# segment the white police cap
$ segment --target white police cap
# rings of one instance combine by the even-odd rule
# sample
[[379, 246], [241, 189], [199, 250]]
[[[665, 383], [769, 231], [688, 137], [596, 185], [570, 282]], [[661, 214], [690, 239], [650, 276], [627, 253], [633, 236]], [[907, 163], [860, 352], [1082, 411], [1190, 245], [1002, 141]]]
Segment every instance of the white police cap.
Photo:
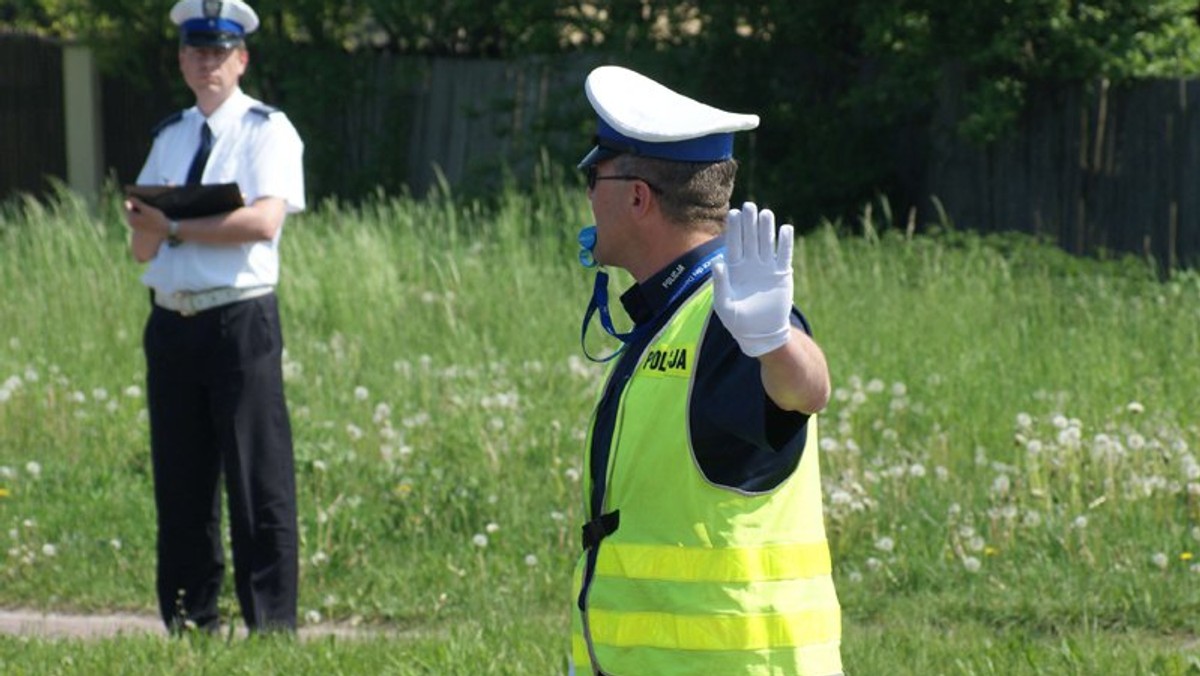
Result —
[[181, 28], [180, 40], [182, 44], [205, 47], [231, 47], [242, 43], [245, 35], [253, 32], [259, 27], [259, 18], [253, 9], [241, 0], [179, 0], [170, 11], [170, 19]]
[[682, 95], [639, 73], [617, 66], [602, 66], [593, 70], [586, 79], [585, 88], [587, 96], [599, 117], [595, 146], [577, 166], [584, 168], [620, 154], [630, 154], [684, 162], [716, 162], [732, 158], [733, 132], [754, 129], [759, 125], [759, 116], [724, 111]]

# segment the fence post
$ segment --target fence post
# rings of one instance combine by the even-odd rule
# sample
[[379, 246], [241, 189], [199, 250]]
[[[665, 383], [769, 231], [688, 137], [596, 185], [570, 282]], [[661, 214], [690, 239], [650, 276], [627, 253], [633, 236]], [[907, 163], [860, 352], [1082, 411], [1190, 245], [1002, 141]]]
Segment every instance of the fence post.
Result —
[[90, 49], [80, 45], [64, 45], [62, 62], [63, 78], [64, 124], [66, 133], [67, 184], [78, 193], [90, 199], [97, 197], [101, 187], [104, 167], [99, 79], [94, 57]]

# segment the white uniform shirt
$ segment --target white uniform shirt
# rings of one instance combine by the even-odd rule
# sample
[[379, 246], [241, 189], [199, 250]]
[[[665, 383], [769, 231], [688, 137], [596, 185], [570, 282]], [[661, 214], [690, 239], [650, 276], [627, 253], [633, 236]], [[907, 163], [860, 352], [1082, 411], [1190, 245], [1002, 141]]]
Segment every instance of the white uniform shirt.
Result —
[[[206, 120], [197, 107], [186, 109], [179, 120], [165, 127], [156, 137], [138, 180], [141, 185], [183, 185], [200, 140], [202, 125], [207, 122], [213, 134], [213, 146], [201, 180], [205, 184], [237, 182], [247, 205], [262, 197], [276, 197], [285, 200], [287, 214], [302, 211], [305, 205], [302, 159], [303, 143], [294, 127], [282, 112], [276, 111], [267, 116], [251, 109], [262, 104], [238, 89]], [[174, 248], [163, 243], [142, 277], [142, 283], [165, 295], [179, 291], [197, 291], [219, 287], [248, 287], [277, 284], [279, 273], [278, 247], [282, 225], [272, 240], [231, 245], [212, 245], [186, 241]]]

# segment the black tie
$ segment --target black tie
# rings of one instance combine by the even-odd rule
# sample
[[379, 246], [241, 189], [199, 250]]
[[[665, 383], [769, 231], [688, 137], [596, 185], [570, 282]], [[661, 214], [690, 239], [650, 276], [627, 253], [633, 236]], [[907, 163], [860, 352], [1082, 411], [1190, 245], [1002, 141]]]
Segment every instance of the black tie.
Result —
[[212, 147], [213, 136], [210, 128], [206, 123], [201, 126], [201, 137], [199, 146], [194, 156], [188, 172], [186, 183], [190, 185], [195, 184], [199, 184]]

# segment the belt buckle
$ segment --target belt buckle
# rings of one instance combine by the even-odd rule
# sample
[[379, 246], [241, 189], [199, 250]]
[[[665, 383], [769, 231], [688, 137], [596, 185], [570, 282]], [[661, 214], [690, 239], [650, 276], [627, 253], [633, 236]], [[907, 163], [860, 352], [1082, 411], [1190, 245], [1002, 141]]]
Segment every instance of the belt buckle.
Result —
[[183, 291], [178, 291], [173, 294], [179, 312], [181, 316], [189, 317], [195, 315], [196, 311], [192, 302], [193, 294]]

